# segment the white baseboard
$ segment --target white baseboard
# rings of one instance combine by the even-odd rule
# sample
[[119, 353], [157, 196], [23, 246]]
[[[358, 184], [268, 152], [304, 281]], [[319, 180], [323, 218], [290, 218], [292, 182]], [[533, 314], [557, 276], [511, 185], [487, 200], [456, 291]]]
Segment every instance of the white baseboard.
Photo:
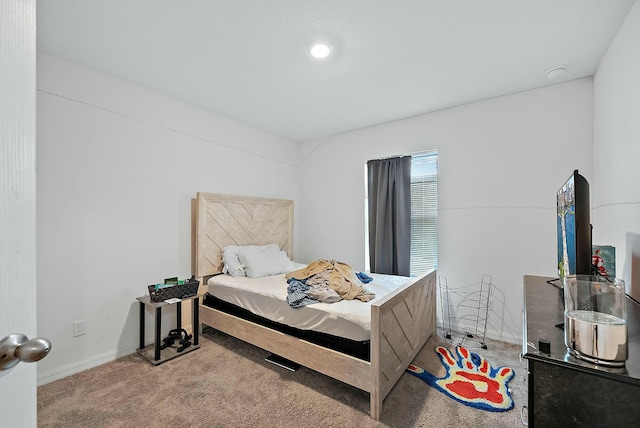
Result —
[[37, 386], [41, 386], [46, 384], [81, 372], [115, 360], [122, 357], [135, 353], [137, 350], [137, 346], [132, 346], [127, 348], [118, 350], [115, 353], [111, 352], [96, 356], [82, 362], [60, 368], [46, 373], [38, 374], [37, 381]]

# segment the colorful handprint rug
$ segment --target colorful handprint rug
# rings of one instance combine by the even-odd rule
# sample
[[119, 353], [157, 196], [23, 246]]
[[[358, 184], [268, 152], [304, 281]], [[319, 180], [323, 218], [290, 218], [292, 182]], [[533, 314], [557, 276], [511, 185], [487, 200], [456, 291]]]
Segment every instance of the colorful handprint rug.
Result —
[[435, 351], [446, 370], [445, 376], [440, 378], [413, 364], [409, 365], [406, 371], [421, 379], [434, 388], [464, 405], [492, 412], [502, 412], [510, 410], [515, 406], [507, 383], [514, 377], [515, 373], [510, 367], [500, 367], [494, 368], [480, 355], [460, 346], [455, 347], [455, 355], [448, 349], [442, 346], [436, 346]]

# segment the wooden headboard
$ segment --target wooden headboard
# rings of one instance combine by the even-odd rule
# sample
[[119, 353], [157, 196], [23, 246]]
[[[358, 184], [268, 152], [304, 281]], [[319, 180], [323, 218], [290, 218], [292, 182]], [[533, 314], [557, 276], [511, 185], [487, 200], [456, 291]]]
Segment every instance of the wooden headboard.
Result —
[[293, 201], [287, 200], [197, 192], [196, 200], [195, 257], [196, 276], [200, 278], [221, 272], [223, 266], [222, 257], [222, 251], [225, 246], [232, 245], [263, 245], [275, 243], [293, 260]]

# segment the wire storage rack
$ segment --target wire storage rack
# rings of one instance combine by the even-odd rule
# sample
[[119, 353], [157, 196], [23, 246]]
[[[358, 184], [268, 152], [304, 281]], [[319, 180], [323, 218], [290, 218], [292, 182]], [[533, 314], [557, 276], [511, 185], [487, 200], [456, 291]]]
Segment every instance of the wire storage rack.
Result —
[[445, 277], [439, 277], [439, 283], [441, 303], [443, 337], [461, 346], [468, 341], [476, 342], [483, 349], [488, 349], [485, 342], [489, 308], [491, 301], [492, 276], [483, 274], [480, 282], [456, 288], [449, 287]]

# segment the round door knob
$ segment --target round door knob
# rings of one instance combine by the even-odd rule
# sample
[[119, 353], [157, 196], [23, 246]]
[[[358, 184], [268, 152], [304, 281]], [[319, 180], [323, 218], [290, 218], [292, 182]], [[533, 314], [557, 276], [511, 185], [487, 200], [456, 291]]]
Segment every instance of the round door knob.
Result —
[[49, 352], [51, 348], [51, 344], [49, 340], [42, 338], [33, 338], [22, 344], [15, 352], [16, 357], [20, 360], [24, 362], [35, 362], [40, 360], [46, 356]]
[[29, 340], [24, 334], [11, 334], [0, 340], [0, 370], [8, 369], [16, 365], [21, 361], [30, 362], [38, 361], [46, 356], [51, 349], [51, 344], [49, 340], [42, 338], [36, 338]]

